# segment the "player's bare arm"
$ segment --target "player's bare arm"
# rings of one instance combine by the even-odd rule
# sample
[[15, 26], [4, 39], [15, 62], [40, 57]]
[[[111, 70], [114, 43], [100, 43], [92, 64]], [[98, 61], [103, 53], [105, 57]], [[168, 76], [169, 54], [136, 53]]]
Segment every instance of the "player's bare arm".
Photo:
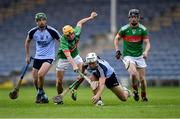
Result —
[[90, 20], [95, 18], [98, 14], [96, 12], [92, 12], [90, 16], [81, 20], [77, 23], [77, 27], [78, 26], [81, 28], [83, 24]]
[[30, 50], [29, 52], [30, 48], [30, 43], [32, 39], [28, 38], [30, 37], [28, 35], [25, 42], [25, 46], [26, 58], [26, 63], [30, 63]]
[[74, 71], [78, 70], [78, 67], [71, 55], [69, 51], [68, 51], [64, 52], [64, 53], [68, 60], [71, 64], [73, 68]]
[[117, 34], [114, 39], [113, 42], [114, 42], [114, 46], [116, 53], [116, 58], [119, 59], [120, 59], [121, 53], [118, 46], [119, 46], [119, 41], [121, 40], [121, 36], [118, 35], [120, 34]]
[[147, 58], [148, 56], [148, 55], [150, 48], [150, 42], [148, 38], [146, 38], [145, 40], [144, 38], [144, 43], [145, 45], [143, 55], [144, 58]]
[[92, 102], [95, 103], [98, 101], [101, 96], [104, 89], [105, 85], [106, 78], [104, 77], [100, 77], [99, 80], [99, 87], [98, 91], [95, 96], [92, 97]]
[[122, 37], [118, 35], [120, 34], [117, 34], [114, 39], [113, 42], [114, 40], [114, 45], [115, 51], [118, 51], [119, 49], [118, 44], [119, 46], [119, 42], [121, 38]]

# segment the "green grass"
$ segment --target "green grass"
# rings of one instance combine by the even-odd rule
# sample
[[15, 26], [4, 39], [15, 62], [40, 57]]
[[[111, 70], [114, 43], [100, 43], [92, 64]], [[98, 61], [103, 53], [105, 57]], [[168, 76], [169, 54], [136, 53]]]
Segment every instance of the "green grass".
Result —
[[162, 88], [148, 88], [149, 102], [135, 102], [132, 97], [127, 102], [123, 102], [119, 101], [113, 93], [106, 89], [103, 94], [103, 100], [106, 106], [100, 107], [94, 106], [91, 102], [91, 98], [92, 94], [90, 88], [80, 88], [78, 91], [78, 99], [76, 102], [72, 101], [69, 94], [65, 96], [65, 100], [64, 105], [54, 105], [52, 102], [51, 97], [56, 94], [56, 88], [46, 88], [46, 92], [50, 100], [49, 104], [34, 104], [36, 93], [34, 88], [29, 87], [27, 88], [22, 88], [20, 91], [20, 97], [16, 100], [10, 100], [8, 96], [10, 89], [0, 89], [0, 117], [17, 118], [24, 117], [22, 118], [44, 117], [49, 118], [47, 117], [69, 118], [76, 118], [80, 117], [85, 118], [139, 118], [137, 117], [146, 118], [155, 118], [153, 117], [162, 118], [180, 118], [180, 88], [178, 87], [174, 88], [170, 87]]

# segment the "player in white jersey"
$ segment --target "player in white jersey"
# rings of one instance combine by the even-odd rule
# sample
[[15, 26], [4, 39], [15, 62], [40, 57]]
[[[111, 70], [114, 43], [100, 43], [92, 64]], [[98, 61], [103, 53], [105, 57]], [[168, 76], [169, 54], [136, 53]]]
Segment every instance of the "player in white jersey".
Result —
[[93, 53], [88, 53], [86, 57], [84, 68], [86, 69], [87, 73], [90, 73], [90, 75], [89, 77], [91, 81], [97, 81], [98, 83], [98, 87], [97, 85], [96, 89], [93, 89], [94, 96], [92, 98], [92, 102], [96, 104], [97, 105], [102, 105], [103, 103], [101, 99], [101, 96], [105, 86], [111, 90], [121, 101], [127, 101], [127, 100], [130, 95], [130, 91], [126, 88], [121, 86], [117, 80], [116, 75], [114, 70], [107, 61], [104, 60], [100, 58], [95, 53], [91, 52]]
[[47, 17], [45, 13], [38, 13], [35, 15], [35, 19], [37, 26], [29, 31], [25, 42], [26, 58], [26, 62], [29, 63], [30, 61], [30, 43], [33, 39], [36, 44], [36, 53], [34, 59], [33, 67], [32, 71], [33, 79], [34, 84], [37, 90], [36, 103], [48, 103], [48, 97], [47, 97], [43, 88], [44, 84], [44, 78], [47, 73], [49, 70], [55, 57], [55, 40], [59, 41], [60, 35], [57, 30], [47, 25]]

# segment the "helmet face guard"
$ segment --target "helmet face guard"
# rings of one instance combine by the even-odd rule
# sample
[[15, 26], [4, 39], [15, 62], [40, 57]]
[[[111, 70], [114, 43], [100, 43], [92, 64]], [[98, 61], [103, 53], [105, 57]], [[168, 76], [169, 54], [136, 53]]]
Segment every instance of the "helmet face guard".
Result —
[[47, 17], [45, 13], [37, 13], [35, 16], [35, 21], [39, 21], [39, 20], [43, 19], [47, 20]]

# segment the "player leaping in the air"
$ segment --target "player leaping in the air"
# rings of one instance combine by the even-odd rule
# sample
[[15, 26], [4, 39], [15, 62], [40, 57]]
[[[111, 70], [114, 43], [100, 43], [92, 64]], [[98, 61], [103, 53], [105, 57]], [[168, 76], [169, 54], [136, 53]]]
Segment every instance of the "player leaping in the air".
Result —
[[[121, 39], [123, 39], [123, 53], [124, 59], [130, 61], [130, 67], [132, 67], [128, 69], [134, 69], [132, 70], [128, 70], [130, 75], [130, 77], [132, 80], [132, 86], [134, 91], [133, 92], [135, 101], [137, 101], [139, 100], [139, 96], [138, 92], [139, 82], [140, 82], [141, 89], [141, 93], [142, 101], [148, 101], [146, 94], [147, 86], [145, 78], [145, 72], [146, 64], [145, 59], [147, 58], [149, 50], [150, 50], [150, 43], [149, 41], [147, 29], [141, 24], [139, 22], [141, 18], [140, 13], [138, 9], [131, 9], [129, 12], [128, 16], [129, 18], [129, 24], [125, 25], [126, 26], [121, 27], [114, 40], [114, 44], [116, 53], [116, 58], [119, 59], [120, 59], [121, 55], [121, 53], [118, 46], [120, 38]], [[143, 42], [145, 45], [144, 49], [143, 47]]]
[[[57, 69], [56, 76], [56, 81], [57, 93], [60, 94], [63, 92], [63, 81], [64, 73], [67, 68], [68, 65], [71, 64], [74, 71], [77, 71], [79, 68], [81, 71], [82, 67], [83, 61], [79, 54], [78, 48], [78, 44], [80, 40], [81, 29], [84, 24], [85, 23], [90, 20], [94, 19], [97, 15], [97, 13], [96, 12], [92, 12], [90, 16], [81, 20], [77, 23], [76, 27], [74, 29], [72, 26], [68, 25], [64, 26], [62, 30], [63, 32], [63, 34], [60, 41], [60, 45], [58, 53], [58, 59], [57, 66], [56, 71]], [[78, 78], [79, 82], [72, 90], [72, 99], [75, 100], [76, 100], [76, 91], [78, 87], [83, 80], [83, 78]], [[61, 103], [63, 102], [59, 102], [59, 104]]]

